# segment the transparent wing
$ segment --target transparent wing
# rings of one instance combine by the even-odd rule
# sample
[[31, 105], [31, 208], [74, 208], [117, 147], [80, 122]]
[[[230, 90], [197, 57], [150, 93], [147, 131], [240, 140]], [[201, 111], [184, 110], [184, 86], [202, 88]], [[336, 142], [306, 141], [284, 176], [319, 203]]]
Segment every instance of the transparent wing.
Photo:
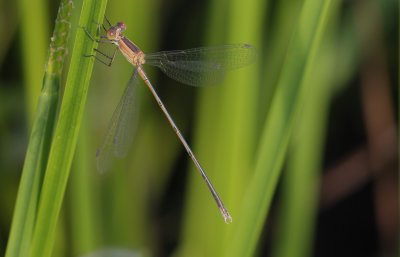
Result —
[[145, 63], [159, 68], [168, 76], [182, 83], [194, 86], [198, 86], [217, 83], [222, 80], [226, 71], [243, 67], [253, 62], [256, 58], [256, 52], [253, 46], [246, 44], [236, 44], [234, 45], [227, 45], [211, 47], [204, 47], [185, 50], [165, 51], [148, 54], [145, 57]]
[[115, 158], [121, 158], [126, 155], [133, 140], [137, 125], [139, 103], [138, 98], [137, 86], [138, 82], [137, 77], [137, 70], [135, 69], [134, 73], [129, 81], [121, 99], [115, 111], [114, 112], [110, 123], [104, 140], [101, 146], [97, 151], [96, 155], [97, 161], [97, 169], [101, 172], [105, 172], [110, 169]]

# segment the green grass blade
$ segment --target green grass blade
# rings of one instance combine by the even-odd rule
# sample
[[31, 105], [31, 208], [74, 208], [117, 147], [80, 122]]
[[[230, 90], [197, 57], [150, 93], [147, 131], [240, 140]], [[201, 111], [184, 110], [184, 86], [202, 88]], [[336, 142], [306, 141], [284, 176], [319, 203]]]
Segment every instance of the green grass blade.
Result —
[[[195, 254], [199, 256], [222, 256], [228, 243], [229, 232], [237, 225], [236, 218], [239, 211], [243, 190], [246, 186], [250, 176], [256, 139], [255, 135], [259, 85], [260, 85], [259, 63], [255, 62], [248, 67], [231, 72], [227, 75], [223, 84], [213, 88], [204, 88], [200, 94], [196, 126], [195, 151], [218, 191], [226, 206], [233, 218], [233, 224], [225, 224], [208, 191], [199, 178], [198, 171], [191, 167], [190, 171], [191, 181], [189, 197], [187, 201], [184, 234], [184, 240], [179, 253], [182, 257]], [[242, 1], [222, 1], [211, 1], [210, 16], [208, 22], [211, 29], [206, 45], [213, 45], [233, 43], [250, 43], [261, 52], [262, 46], [261, 34], [266, 1], [252, 0], [243, 5]], [[214, 232], [210, 234], [210, 226]]]
[[82, 126], [79, 138], [80, 143], [76, 150], [76, 157], [73, 164], [70, 179], [70, 184], [68, 187], [68, 205], [71, 227], [71, 244], [70, 251], [74, 257], [75, 256], [91, 251], [100, 245], [103, 233], [100, 219], [102, 211], [100, 207], [100, 202], [98, 180], [92, 173], [95, 169], [93, 163], [87, 160], [94, 160], [94, 151], [90, 151], [86, 148], [89, 148], [88, 143], [89, 134], [86, 122]]
[[42, 0], [38, 0], [33, 3], [29, 0], [21, 0], [17, 1], [20, 14], [19, 14], [21, 21], [21, 48], [23, 60], [24, 80], [26, 94], [28, 119], [30, 125], [32, 124], [35, 112], [38, 108], [36, 106], [40, 91], [40, 87], [42, 86], [44, 67], [46, 60], [46, 48], [48, 44], [49, 33], [49, 28], [48, 24], [49, 20], [47, 10], [46, 1]]
[[56, 22], [49, 53], [49, 58], [45, 75], [42, 89], [38, 104], [38, 108], [36, 117], [34, 121], [24, 165], [18, 194], [6, 253], [7, 257], [22, 256], [27, 256], [27, 252], [31, 239], [35, 220], [40, 188], [48, 157], [58, 102], [60, 78], [65, 52], [65, 47], [69, 31], [69, 26], [68, 19], [70, 15], [72, 7], [72, 1], [64, 0], [61, 4]]
[[271, 202], [282, 167], [294, 120], [302, 98], [309, 86], [304, 83], [304, 79], [310, 71], [310, 65], [313, 61], [314, 55], [320, 43], [321, 34], [324, 29], [327, 13], [330, 9], [331, 1], [306, 0], [303, 5], [298, 26], [290, 44], [276, 91], [264, 129], [257, 155], [254, 175], [248, 189], [240, 215], [237, 219], [238, 225], [226, 256], [237, 256], [244, 257], [253, 255]]
[[[280, 223], [274, 245], [273, 256], [311, 256], [314, 239], [314, 231], [318, 200], [318, 189], [322, 166], [325, 132], [327, 123], [328, 111], [333, 93], [337, 90], [338, 85], [347, 84], [342, 80], [348, 80], [348, 72], [356, 59], [353, 50], [351, 55], [342, 49], [354, 49], [354, 38], [343, 40], [352, 35], [348, 31], [351, 26], [340, 30], [340, 35], [334, 31], [338, 26], [339, 2], [334, 2], [332, 8], [333, 17], [329, 23], [324, 41], [313, 66], [314, 73], [306, 79], [305, 83], [310, 83], [314, 89], [309, 91], [308, 100], [305, 104], [303, 114], [297, 122], [299, 126], [292, 143], [287, 172], [284, 176], [282, 203], [282, 207], [280, 211]], [[344, 47], [338, 48], [338, 42], [347, 42]]]
[[[76, 36], [72, 56], [58, 122], [54, 135], [43, 185], [37, 220], [33, 237], [31, 252], [31, 257], [50, 257], [53, 246], [56, 226], [62, 203], [74, 153], [77, 142], [78, 134], [81, 122], [93, 66], [93, 58], [84, 58], [84, 55], [92, 53], [97, 44], [86, 35], [83, 29], [78, 29]], [[107, 1], [86, 0], [83, 4], [79, 23], [81, 27], [86, 27], [94, 36], [97, 31], [97, 26], [95, 22], [101, 23], [103, 19]]]
[[[288, 166], [283, 178], [283, 190], [282, 203], [280, 211], [280, 224], [274, 244], [273, 256], [284, 256], [302, 257], [311, 256], [314, 236], [314, 231], [318, 201], [318, 190], [320, 174], [322, 165], [325, 133], [327, 122], [328, 113], [332, 92], [334, 77], [332, 76], [334, 68], [336, 51], [336, 45], [331, 44], [329, 48], [325, 47], [324, 50], [319, 52], [317, 60], [313, 66], [313, 76], [306, 78], [305, 83], [309, 84], [314, 88], [309, 93], [301, 116], [296, 123], [297, 128], [291, 141], [290, 153], [288, 161]], [[325, 41], [325, 46], [329, 42]]]

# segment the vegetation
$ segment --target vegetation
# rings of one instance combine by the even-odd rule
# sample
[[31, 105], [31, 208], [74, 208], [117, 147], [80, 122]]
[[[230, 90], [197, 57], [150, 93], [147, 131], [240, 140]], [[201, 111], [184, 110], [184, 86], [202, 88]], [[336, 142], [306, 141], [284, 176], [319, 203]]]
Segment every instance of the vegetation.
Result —
[[[1, 27], [0, 33], [5, 40], [0, 43], [0, 197], [0, 253], [7, 257], [94, 256], [238, 256], [325, 256], [315, 237], [319, 224], [320, 212], [367, 186], [374, 177], [373, 172], [332, 190], [332, 173], [344, 181], [355, 168], [339, 169], [346, 166], [346, 152], [359, 146], [370, 154], [368, 159], [360, 159], [366, 170], [374, 170], [380, 178], [397, 176], [396, 119], [393, 114], [393, 86], [398, 80], [398, 56], [390, 57], [389, 53], [398, 53], [398, 38], [389, 33], [398, 29], [395, 18], [398, 14], [393, 1], [350, 3], [328, 0], [278, 1], [250, 0], [170, 1], [151, 0], [143, 1], [117, 0], [109, 3], [105, 0], [61, 0], [57, 8], [39, 0], [32, 9], [30, 1], [20, 0], [16, 4], [0, 1], [3, 16], [18, 13], [20, 17]], [[113, 53], [112, 45], [99, 45], [84, 32], [99, 36], [105, 15], [113, 23], [123, 20], [127, 26], [126, 35], [145, 52], [237, 43], [249, 43], [257, 47], [258, 59], [254, 64], [227, 74], [221, 85], [195, 88], [180, 85], [155, 70], [145, 67], [154, 85], [215, 186], [234, 220], [230, 225], [225, 224], [195, 167], [143, 83], [140, 84], [139, 126], [129, 156], [116, 162], [112, 169], [104, 175], [96, 171], [96, 150], [102, 141], [111, 115], [134, 68], [119, 54], [110, 68], [89, 57], [97, 47], [106, 53]], [[358, 123], [350, 123], [344, 133], [330, 133], [348, 120], [331, 117], [336, 98], [357, 84], [369, 89], [375, 84], [382, 85], [372, 93], [364, 88], [348, 97], [359, 101], [345, 104], [347, 108], [362, 108]], [[369, 250], [354, 248], [356, 255], [367, 256], [366, 252], [396, 254], [390, 244], [391, 232], [376, 220], [378, 237], [387, 239], [386, 245]], [[351, 137], [337, 150], [332, 142]], [[389, 195], [398, 198], [397, 183]], [[378, 201], [375, 206], [378, 221], [380, 211]], [[387, 117], [378, 121], [374, 122], [374, 117]], [[384, 209], [391, 215], [397, 211]], [[351, 125], [359, 126], [353, 133]], [[354, 82], [358, 75], [361, 81]]]

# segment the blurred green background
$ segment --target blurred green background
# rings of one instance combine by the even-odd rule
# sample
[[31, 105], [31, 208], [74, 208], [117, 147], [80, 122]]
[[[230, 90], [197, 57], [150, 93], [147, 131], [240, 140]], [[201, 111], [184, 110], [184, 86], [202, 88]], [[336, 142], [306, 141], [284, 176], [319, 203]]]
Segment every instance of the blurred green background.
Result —
[[[259, 59], [253, 65], [228, 73], [222, 85], [196, 88], [179, 84], [155, 69], [145, 68], [157, 91], [214, 184], [232, 215], [233, 223], [228, 225], [224, 223], [202, 179], [146, 87], [140, 83], [139, 126], [129, 156], [117, 162], [111, 171], [103, 175], [97, 172], [95, 166], [96, 150], [102, 141], [109, 121], [134, 68], [118, 53], [111, 68], [95, 61], [82, 121], [78, 120], [79, 134], [62, 206], [54, 236], [39, 239], [50, 244], [53, 256], [305, 256], [399, 256], [398, 128], [399, 42], [399, 2], [394, 0], [336, 1], [210, 0], [206, 1], [162, 0], [109, 0], [105, 14], [111, 22], [124, 21], [127, 26], [126, 35], [146, 53], [158, 51], [237, 43], [249, 43], [256, 47]], [[27, 147], [35, 118], [51, 41], [60, 2], [41, 0], [0, 1], [0, 256], [5, 255], [10, 244], [9, 235]], [[77, 33], [83, 33], [78, 24], [83, 0], [73, 1], [70, 20], [64, 17], [71, 30], [65, 46], [65, 61], [59, 83], [60, 107], [68, 74], [75, 63], [70, 59]], [[113, 47], [101, 45], [100, 50], [111, 53]], [[24, 246], [29, 253], [32, 245]], [[38, 180], [39, 189], [42, 184], [41, 176]], [[7, 256], [22, 256], [8, 252]]]

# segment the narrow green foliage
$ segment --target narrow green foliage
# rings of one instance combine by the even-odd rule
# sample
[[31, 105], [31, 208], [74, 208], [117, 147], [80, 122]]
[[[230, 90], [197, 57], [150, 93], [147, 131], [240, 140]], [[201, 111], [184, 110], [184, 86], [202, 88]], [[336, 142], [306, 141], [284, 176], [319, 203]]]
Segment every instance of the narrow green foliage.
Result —
[[71, 244], [70, 251], [74, 257], [94, 249], [99, 246], [103, 235], [101, 218], [100, 214], [102, 213], [98, 197], [96, 197], [99, 193], [98, 180], [93, 176], [94, 164], [86, 160], [93, 160], [94, 152], [87, 149], [88, 147], [87, 138], [89, 138], [87, 125], [83, 123], [79, 139], [80, 143], [77, 148], [70, 178], [70, 183], [68, 189], [68, 206], [71, 225]]
[[[257, 98], [260, 82], [259, 65], [257, 61], [247, 67], [227, 73], [223, 84], [216, 87], [205, 88], [200, 94], [195, 142], [195, 150], [233, 218], [233, 222], [229, 225], [225, 224], [209, 193], [199, 177], [197, 170], [191, 167], [190, 174], [191, 178], [184, 232], [184, 241], [181, 247], [180, 256], [186, 256], [195, 253], [199, 256], [223, 256], [225, 251], [230, 244], [229, 239], [230, 233], [237, 224], [237, 220], [240, 210], [243, 190], [247, 185], [248, 179], [251, 175], [253, 157], [256, 141], [256, 134]], [[243, 5], [242, 1], [230, 1], [220, 0], [212, 2], [209, 13], [209, 28], [213, 28], [208, 32], [206, 45], [212, 45], [238, 43], [250, 43], [258, 50], [262, 48], [262, 18], [265, 14], [266, 1], [252, 0]], [[210, 227], [214, 229], [213, 233], [208, 232]]]
[[309, 86], [303, 82], [308, 73], [316, 51], [320, 43], [321, 32], [323, 31], [327, 14], [331, 1], [306, 0], [303, 5], [298, 26], [289, 47], [283, 68], [264, 129], [256, 159], [255, 172], [249, 186], [239, 218], [235, 233], [226, 256], [237, 256], [244, 257], [253, 255], [271, 202], [282, 167], [284, 158], [294, 121], [302, 99]]
[[329, 107], [334, 86], [337, 82], [340, 74], [331, 72], [344, 63], [342, 58], [339, 63], [337, 44], [333, 43], [338, 41], [337, 36], [333, 31], [337, 22], [339, 2], [333, 2], [331, 9], [331, 16], [329, 20], [330, 25], [326, 30], [323, 43], [319, 50], [311, 69], [314, 70], [305, 79], [305, 84], [309, 84], [312, 89], [308, 91], [307, 100], [301, 114], [297, 117], [296, 124], [297, 128], [291, 141], [288, 162], [288, 167], [284, 175], [282, 203], [280, 211], [278, 227], [273, 245], [273, 256], [280, 257], [290, 256], [297, 257], [304, 257], [312, 255], [312, 250], [314, 239], [314, 231], [318, 200], [318, 195], [320, 172], [322, 165], [324, 141]]
[[37, 101], [40, 96], [40, 89], [43, 84], [43, 78], [44, 66], [46, 62], [46, 50], [50, 33], [48, 23], [49, 21], [46, 1], [42, 0], [38, 0], [33, 3], [29, 0], [17, 0], [20, 15], [19, 16], [21, 20], [21, 48], [23, 60], [24, 77], [25, 91], [26, 89], [27, 109], [29, 124], [32, 124], [35, 114], [34, 112], [40, 107], [36, 108]]
[[27, 256], [32, 236], [33, 229], [36, 216], [40, 188], [48, 157], [58, 102], [61, 72], [64, 58], [66, 41], [69, 33], [69, 18], [72, 7], [72, 2], [65, 0], [61, 4], [57, 18], [50, 48], [49, 58], [45, 75], [42, 89], [38, 104], [38, 109], [34, 122], [25, 160], [12, 224], [6, 254], [7, 257], [21, 256], [22, 257]]
[[[83, 29], [77, 31], [76, 36], [62, 104], [58, 122], [54, 135], [42, 189], [37, 221], [33, 237], [31, 252], [31, 257], [50, 257], [53, 246], [56, 226], [62, 202], [77, 141], [78, 134], [81, 122], [93, 64], [93, 59], [83, 57], [87, 54], [90, 54], [97, 43], [91, 40], [85, 33]], [[89, 0], [84, 2], [79, 23], [81, 27], [86, 27], [90, 33], [95, 35], [97, 31], [97, 26], [94, 21], [100, 23], [103, 18], [107, 1], [91, 1]]]
[[[397, 27], [395, 1], [385, 0], [379, 3], [380, 24], [371, 27], [373, 19], [355, 19], [359, 15], [367, 17], [365, 5], [349, 6], [342, 1], [320, 0], [219, 0], [201, 1], [125, 0], [113, 0], [106, 10], [107, 0], [58, 0], [59, 8], [45, 0], [0, 0], [1, 26], [0, 61], [2, 65], [0, 83], [0, 203], [2, 207], [0, 226], [11, 230], [0, 247], [0, 256], [11, 257], [53, 257], [108, 255], [199, 257], [242, 257], [259, 256], [265, 252], [274, 257], [305, 257], [313, 254], [322, 160], [332, 158], [330, 151], [323, 153], [331, 106], [335, 121], [352, 118], [352, 130], [335, 131], [332, 138], [359, 131], [358, 109], [344, 117], [334, 115], [343, 108], [351, 109], [358, 92], [351, 90], [337, 94], [345, 87], [359, 82], [352, 80], [359, 69], [372, 66], [362, 56], [381, 58], [386, 63], [374, 78], [392, 82], [396, 64], [390, 53], [397, 51], [392, 31]], [[248, 67], [226, 72], [219, 85], [199, 87], [185, 86], [164, 75], [160, 69], [144, 65], [145, 70], [163, 102], [210, 179], [233, 219], [232, 223], [226, 225], [201, 176], [143, 81], [139, 82], [138, 124], [130, 151], [125, 158], [116, 159], [109, 173], [101, 174], [96, 170], [96, 150], [103, 142], [110, 120], [134, 69], [116, 47], [104, 37], [109, 24], [104, 19], [105, 15], [111, 23], [124, 22], [127, 28], [123, 33], [145, 53], [243, 43], [252, 44], [259, 58]], [[219, 77], [218, 63], [187, 62], [195, 67], [192, 73], [202, 70], [208, 75]], [[360, 41], [360, 35], [374, 35], [381, 29], [387, 40], [381, 45], [372, 40]], [[96, 61], [93, 54], [105, 62], [115, 52], [111, 67]], [[337, 109], [332, 100], [340, 100], [346, 94], [345, 105]], [[177, 72], [186, 71], [184, 61], [176, 66]], [[274, 216], [268, 219], [272, 201]], [[25, 158], [20, 179], [21, 158]], [[30, 138], [25, 150], [27, 130]], [[100, 45], [93, 38], [104, 39]]]
[[328, 112], [330, 101], [332, 81], [333, 60], [332, 56], [334, 52], [334, 48], [326, 49], [330, 54], [330, 56], [319, 56], [317, 62], [313, 64], [315, 72], [314, 75], [306, 79], [305, 83], [310, 84], [313, 89], [309, 91], [308, 97], [303, 109], [296, 122], [296, 129], [292, 138], [290, 147], [287, 170], [284, 175], [283, 186], [282, 206], [279, 217], [280, 224], [274, 246], [274, 252], [273, 256], [282, 257], [286, 256], [301, 257], [311, 256], [312, 250], [312, 246], [314, 230], [319, 182], [324, 141]]
[[53, 74], [59, 77], [61, 76], [61, 74], [67, 50], [66, 46], [71, 24], [70, 22], [70, 18], [73, 7], [73, 0], [61, 0], [59, 9], [57, 17], [55, 22], [55, 26], [53, 35], [51, 38], [49, 57], [48, 63], [46, 69], [46, 74]]

